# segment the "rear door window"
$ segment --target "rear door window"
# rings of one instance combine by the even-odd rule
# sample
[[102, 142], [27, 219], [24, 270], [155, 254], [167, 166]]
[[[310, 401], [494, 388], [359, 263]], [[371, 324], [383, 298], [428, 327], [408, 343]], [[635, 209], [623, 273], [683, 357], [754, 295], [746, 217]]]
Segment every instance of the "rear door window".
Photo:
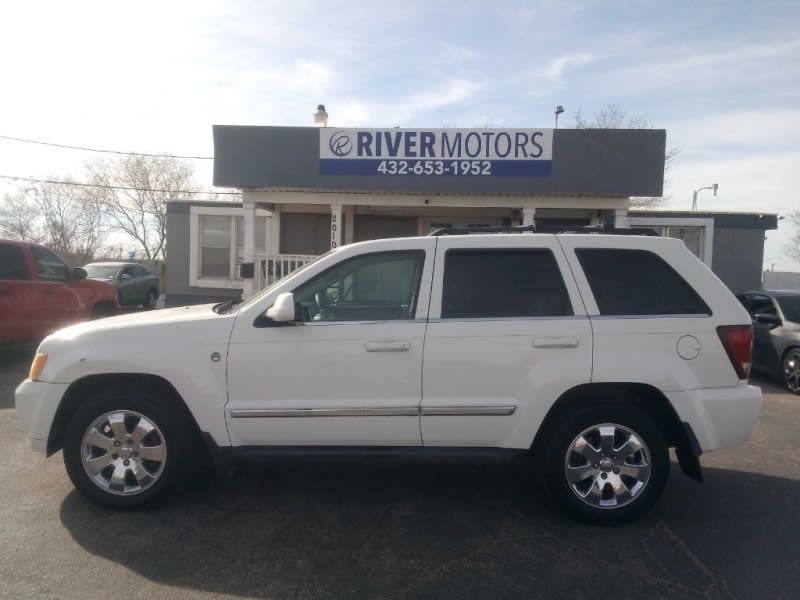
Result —
[[28, 275], [27, 268], [22, 250], [19, 246], [12, 244], [0, 244], [0, 280], [28, 280]]
[[559, 268], [551, 251], [547, 249], [478, 249], [460, 250], [447, 250], [445, 260], [441, 315], [442, 319], [465, 318], [552, 317], [573, 315], [571, 303]]
[[601, 315], [625, 316], [652, 315], [692, 315], [697, 314], [710, 315], [711, 311], [688, 283], [667, 263], [653, 252], [635, 249], [579, 248], [575, 252], [588, 281]]

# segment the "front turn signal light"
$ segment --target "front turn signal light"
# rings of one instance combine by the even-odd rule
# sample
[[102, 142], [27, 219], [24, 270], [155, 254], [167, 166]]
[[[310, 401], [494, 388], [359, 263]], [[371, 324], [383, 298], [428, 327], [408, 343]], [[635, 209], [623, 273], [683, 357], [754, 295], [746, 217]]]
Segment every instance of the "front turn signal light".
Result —
[[35, 381], [39, 378], [46, 364], [48, 358], [47, 354], [41, 353], [37, 353], [34, 358], [30, 370], [29, 375], [29, 379]]

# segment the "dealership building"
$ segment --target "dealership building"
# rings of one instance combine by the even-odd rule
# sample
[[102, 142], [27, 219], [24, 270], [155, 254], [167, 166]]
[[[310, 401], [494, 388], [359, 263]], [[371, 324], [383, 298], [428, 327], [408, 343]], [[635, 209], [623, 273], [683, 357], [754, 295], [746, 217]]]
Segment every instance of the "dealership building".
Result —
[[591, 225], [648, 228], [661, 235], [679, 238], [735, 292], [760, 287], [765, 231], [777, 228], [776, 214], [630, 210], [631, 198], [662, 196], [666, 131], [649, 129], [356, 129], [298, 127], [214, 126], [214, 186], [242, 191], [241, 202], [171, 201], [167, 209], [166, 302], [173, 306], [247, 296], [338, 245], [378, 238], [424, 235], [444, 227], [486, 227], [530, 225], [570, 229]]

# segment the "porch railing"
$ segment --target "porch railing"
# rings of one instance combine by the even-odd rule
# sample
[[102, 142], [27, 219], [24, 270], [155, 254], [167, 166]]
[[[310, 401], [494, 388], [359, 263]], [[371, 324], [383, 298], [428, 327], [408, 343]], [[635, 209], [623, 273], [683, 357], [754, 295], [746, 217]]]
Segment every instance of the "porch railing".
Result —
[[254, 292], [265, 288], [278, 280], [317, 258], [315, 255], [281, 254], [254, 254]]

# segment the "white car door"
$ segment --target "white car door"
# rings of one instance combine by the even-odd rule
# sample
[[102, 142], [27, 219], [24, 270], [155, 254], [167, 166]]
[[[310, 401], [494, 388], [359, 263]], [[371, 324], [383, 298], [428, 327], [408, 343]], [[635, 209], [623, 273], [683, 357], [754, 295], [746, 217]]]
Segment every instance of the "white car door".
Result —
[[573, 278], [555, 235], [516, 234], [504, 236], [456, 236], [439, 238], [431, 298], [430, 321], [426, 335], [421, 410], [421, 427], [424, 446], [443, 446], [527, 448], [551, 405], [564, 391], [591, 380], [592, 329]]
[[336, 261], [326, 260], [327, 268], [291, 282], [291, 287], [282, 286], [278, 291], [295, 293], [296, 321], [288, 324], [271, 324], [262, 318], [253, 319], [252, 310], [237, 318], [229, 347], [228, 366], [229, 401], [225, 411], [233, 445], [309, 445], [412, 446], [421, 444], [418, 412], [421, 395], [422, 354], [435, 246], [435, 238], [382, 242], [374, 252], [349, 246], [335, 252]]

